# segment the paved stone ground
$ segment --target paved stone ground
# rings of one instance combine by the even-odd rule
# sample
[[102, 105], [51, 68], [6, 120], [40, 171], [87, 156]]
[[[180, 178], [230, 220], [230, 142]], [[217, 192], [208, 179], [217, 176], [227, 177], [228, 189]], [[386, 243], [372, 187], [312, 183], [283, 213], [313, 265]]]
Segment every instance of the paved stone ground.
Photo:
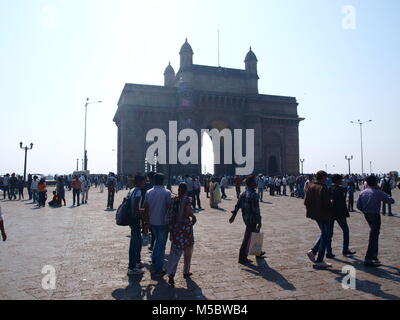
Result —
[[[305, 254], [319, 236], [316, 224], [305, 218], [305, 211], [301, 200], [288, 197], [275, 197], [265, 196], [265, 203], [261, 204], [263, 220], [264, 246], [268, 259], [254, 262], [250, 267], [237, 264], [238, 251], [245, 229], [240, 216], [232, 226], [227, 222], [236, 200], [224, 200], [221, 207], [227, 211], [211, 210], [203, 194], [202, 202], [206, 210], [197, 213], [198, 221], [195, 227], [195, 247], [192, 266], [193, 278], [187, 281], [182, 278], [182, 263], [178, 268], [176, 288], [169, 288], [165, 279], [152, 279], [148, 270], [150, 257], [147, 248], [147, 240], [142, 255], [147, 269], [143, 276], [129, 279], [126, 275], [128, 259], [129, 228], [115, 226], [114, 213], [105, 211], [106, 195], [93, 188], [90, 193], [89, 204], [76, 208], [71, 208], [71, 193], [67, 192], [67, 207], [56, 209], [49, 208], [35, 209], [29, 201], [1, 201], [9, 240], [0, 243], [0, 299], [213, 299], [320, 299], [400, 299], [400, 265], [399, 248], [400, 207], [397, 203], [394, 207], [395, 217], [383, 217], [380, 247], [380, 256], [383, 266], [378, 269], [366, 269], [362, 263], [368, 240], [368, 230], [366, 222], [361, 214], [354, 212], [349, 220], [351, 232], [351, 247], [358, 252], [352, 259], [340, 256], [342, 237], [341, 231], [336, 225], [333, 245], [338, 258], [332, 261], [333, 269], [324, 271], [314, 270]], [[343, 276], [341, 270], [344, 265], [353, 265], [357, 271], [357, 290], [343, 290], [341, 283]], [[44, 265], [51, 265], [55, 267], [57, 279], [55, 290], [43, 290], [41, 283], [44, 276], [41, 272]], [[116, 204], [120, 203], [126, 191], [117, 193]], [[400, 202], [400, 194], [397, 189], [394, 196]], [[229, 188], [228, 195], [233, 198], [234, 190]]]

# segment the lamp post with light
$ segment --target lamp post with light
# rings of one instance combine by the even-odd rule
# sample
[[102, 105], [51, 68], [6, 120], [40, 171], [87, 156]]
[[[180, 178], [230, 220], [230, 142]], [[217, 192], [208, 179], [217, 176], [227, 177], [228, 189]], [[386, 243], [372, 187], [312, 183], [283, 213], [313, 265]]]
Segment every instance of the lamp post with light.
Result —
[[370, 120], [362, 122], [361, 120], [357, 120], [357, 122], [353, 121], [350, 122], [353, 124], [358, 124], [360, 127], [361, 146], [361, 171], [362, 176], [364, 174], [363, 151], [363, 130], [362, 128], [363, 124], [370, 122], [372, 122], [372, 120]]
[[26, 175], [27, 159], [27, 151], [32, 149], [33, 147], [33, 143], [30, 144], [30, 147], [27, 146], [23, 147], [23, 142], [20, 142], [20, 148], [24, 150], [25, 150], [25, 154], [24, 169], [24, 181], [26, 181]]
[[88, 105], [92, 104], [101, 103], [102, 103], [102, 101], [90, 102], [89, 103], [89, 98], [87, 98], [85, 106], [85, 120], [84, 137], [84, 153], [83, 166], [83, 170], [86, 171], [87, 169], [88, 160], [87, 156], [86, 141], [87, 120], [87, 109]]

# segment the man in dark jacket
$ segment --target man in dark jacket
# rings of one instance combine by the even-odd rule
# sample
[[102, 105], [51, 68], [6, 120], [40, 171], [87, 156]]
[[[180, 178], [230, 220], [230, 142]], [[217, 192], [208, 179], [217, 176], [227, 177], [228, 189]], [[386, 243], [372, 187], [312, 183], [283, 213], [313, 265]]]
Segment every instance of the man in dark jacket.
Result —
[[327, 246], [327, 253], [326, 257], [331, 259], [336, 256], [332, 253], [332, 248], [331, 244], [334, 231], [334, 223], [336, 220], [343, 232], [343, 249], [342, 253], [346, 256], [353, 255], [357, 252], [350, 251], [349, 246], [349, 228], [347, 222], [347, 218], [350, 218], [348, 209], [346, 205], [346, 190], [342, 185], [343, 179], [341, 175], [336, 174], [332, 178], [333, 185], [329, 189], [333, 223], [331, 224], [330, 235], [330, 240]]
[[[241, 194], [235, 208], [232, 212], [232, 216], [229, 221], [230, 223], [234, 222], [238, 211], [241, 209], [242, 213], [243, 220], [246, 226], [246, 229], [239, 255], [239, 264], [247, 264], [253, 262], [247, 258], [248, 254], [248, 250], [251, 238], [251, 234], [254, 232], [260, 232], [261, 226], [261, 219], [259, 203], [259, 198], [256, 189], [257, 185], [255, 176], [250, 176], [246, 178], [246, 191]], [[261, 258], [266, 254], [263, 252], [256, 258]]]
[[[313, 249], [309, 250], [307, 254], [309, 258], [314, 264], [315, 267], [320, 268], [328, 268], [333, 266], [331, 264], [324, 262], [325, 253], [330, 240], [330, 230], [331, 230], [333, 221], [331, 216], [329, 191], [326, 184], [327, 174], [324, 170], [317, 172], [317, 182], [311, 185], [306, 194], [304, 203], [307, 210], [307, 217], [315, 221], [320, 229], [321, 233], [320, 237]], [[317, 260], [315, 258], [318, 253]]]

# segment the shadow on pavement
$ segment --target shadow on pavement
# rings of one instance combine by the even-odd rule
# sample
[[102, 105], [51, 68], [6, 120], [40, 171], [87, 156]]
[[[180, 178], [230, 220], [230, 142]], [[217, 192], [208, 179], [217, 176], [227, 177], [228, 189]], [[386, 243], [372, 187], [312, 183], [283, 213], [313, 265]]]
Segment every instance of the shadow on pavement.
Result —
[[257, 259], [257, 266], [250, 264], [249, 264], [245, 266], [251, 269], [243, 269], [243, 270], [252, 274], [257, 275], [262, 277], [266, 280], [272, 282], [273, 282], [280, 286], [285, 290], [296, 290], [296, 287], [291, 283], [282, 275], [274, 269], [270, 268], [265, 259]]
[[[400, 300], [400, 297], [389, 293], [384, 292], [381, 288], [381, 284], [376, 283], [368, 280], [362, 280], [356, 279], [356, 290], [359, 291], [366, 293], [371, 294], [377, 297], [388, 300]], [[328, 271], [337, 275], [339, 276], [334, 279], [341, 284], [344, 278], [344, 276], [346, 275], [337, 270], [328, 270]], [[367, 270], [362, 270], [366, 272], [368, 272], [366, 271], [370, 268], [366, 268]], [[377, 269], [373, 269], [375, 270], [379, 270], [378, 267]]]
[[141, 286], [140, 283], [143, 278], [143, 275], [139, 276], [135, 276], [129, 277], [129, 285], [124, 290], [123, 288], [117, 289], [112, 293], [112, 297], [117, 300], [207, 300], [207, 298], [203, 295], [202, 290], [193, 280], [189, 279], [186, 280], [186, 288], [172, 288], [164, 278], [160, 278], [156, 284], [150, 284], [146, 286]]

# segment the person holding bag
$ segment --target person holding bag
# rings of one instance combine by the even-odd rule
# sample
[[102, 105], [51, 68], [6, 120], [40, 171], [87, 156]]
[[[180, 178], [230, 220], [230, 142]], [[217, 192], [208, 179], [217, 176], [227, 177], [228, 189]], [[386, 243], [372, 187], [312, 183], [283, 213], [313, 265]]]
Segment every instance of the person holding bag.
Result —
[[[249, 253], [249, 249], [251, 238], [252, 233], [259, 233], [262, 225], [260, 212], [259, 201], [259, 197], [256, 191], [257, 185], [256, 178], [253, 174], [252, 176], [247, 177], [245, 181], [247, 186], [246, 191], [241, 194], [235, 208], [232, 212], [232, 216], [228, 222], [232, 224], [235, 220], [238, 211], [241, 209], [242, 211], [243, 220], [246, 226], [246, 228], [239, 254], [239, 264], [247, 264], [253, 262], [247, 258]], [[261, 252], [256, 258], [262, 258], [265, 254], [265, 252]]]

